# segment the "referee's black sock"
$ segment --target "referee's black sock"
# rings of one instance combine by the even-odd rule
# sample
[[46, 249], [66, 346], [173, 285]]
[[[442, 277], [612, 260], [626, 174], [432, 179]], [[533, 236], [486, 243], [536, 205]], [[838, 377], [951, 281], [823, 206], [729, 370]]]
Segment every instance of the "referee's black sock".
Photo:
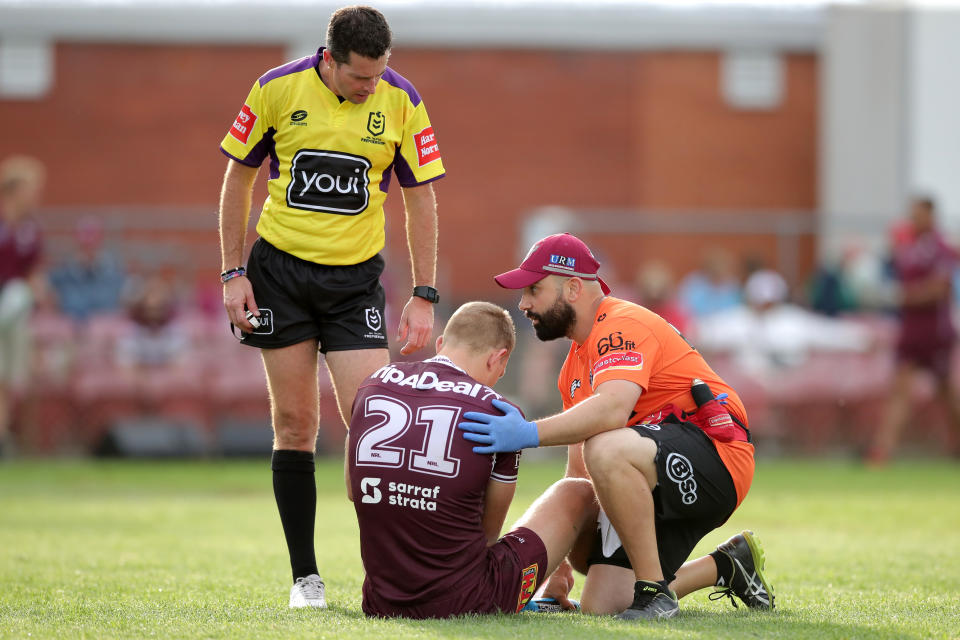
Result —
[[732, 561], [726, 553], [717, 550], [709, 554], [715, 561], [717, 568], [717, 580], [716, 585], [730, 587], [730, 583], [732, 579], [734, 569]]
[[276, 501], [289, 552], [294, 581], [298, 578], [313, 574], [320, 574], [317, 567], [314, 545], [314, 538], [317, 496], [316, 491], [314, 454], [310, 452], [291, 450], [275, 450], [272, 456], [273, 484]]

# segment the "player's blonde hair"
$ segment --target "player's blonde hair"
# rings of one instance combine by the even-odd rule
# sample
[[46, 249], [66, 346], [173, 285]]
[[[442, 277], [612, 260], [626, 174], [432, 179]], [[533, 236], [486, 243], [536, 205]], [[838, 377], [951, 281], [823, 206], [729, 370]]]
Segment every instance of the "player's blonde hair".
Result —
[[514, 323], [508, 312], [497, 305], [481, 301], [471, 301], [460, 306], [448, 321], [443, 333], [444, 342], [453, 346], [464, 346], [474, 353], [505, 348], [511, 353], [516, 343]]

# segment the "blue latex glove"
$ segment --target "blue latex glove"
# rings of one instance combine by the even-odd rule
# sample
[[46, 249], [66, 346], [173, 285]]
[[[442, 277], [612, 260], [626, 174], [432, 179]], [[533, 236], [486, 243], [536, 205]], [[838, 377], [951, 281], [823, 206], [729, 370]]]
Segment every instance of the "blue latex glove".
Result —
[[504, 413], [503, 417], [479, 412], [468, 412], [463, 415], [464, 422], [458, 423], [458, 428], [464, 431], [463, 435], [464, 439], [487, 446], [474, 447], [473, 451], [480, 454], [489, 454], [501, 452], [511, 452], [526, 448], [539, 446], [539, 439], [536, 424], [525, 420], [517, 408], [506, 402], [496, 399], [491, 402], [495, 408]]

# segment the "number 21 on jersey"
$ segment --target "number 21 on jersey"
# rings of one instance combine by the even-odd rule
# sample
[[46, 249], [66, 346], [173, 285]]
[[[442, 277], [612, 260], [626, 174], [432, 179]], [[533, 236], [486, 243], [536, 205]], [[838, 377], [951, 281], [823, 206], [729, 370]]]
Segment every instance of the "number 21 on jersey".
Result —
[[[461, 410], [458, 406], [438, 405], [421, 406], [416, 409], [416, 417], [408, 404], [391, 397], [377, 395], [366, 398], [363, 408], [365, 418], [378, 417], [381, 421], [364, 432], [357, 441], [356, 466], [368, 466], [400, 468], [406, 464], [411, 471], [454, 478], [459, 472], [460, 460], [451, 455], [453, 428], [460, 416]], [[392, 445], [408, 432], [412, 427], [423, 427], [424, 436], [418, 449]]]

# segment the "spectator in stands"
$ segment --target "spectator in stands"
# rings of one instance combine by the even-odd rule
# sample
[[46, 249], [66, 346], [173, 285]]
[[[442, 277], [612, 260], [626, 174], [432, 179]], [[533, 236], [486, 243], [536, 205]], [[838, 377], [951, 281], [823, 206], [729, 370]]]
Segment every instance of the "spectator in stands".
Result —
[[854, 322], [831, 318], [813, 313], [788, 302], [789, 289], [785, 280], [775, 271], [761, 268], [748, 278], [744, 288], [745, 304], [711, 316], [695, 324], [694, 343], [704, 351], [731, 353], [739, 368], [764, 383], [775, 379], [770, 375], [783, 368], [801, 365], [813, 351], [866, 351], [872, 346], [873, 338], [868, 329]]
[[820, 264], [811, 278], [808, 286], [809, 304], [813, 311], [829, 316], [835, 316], [855, 310], [857, 306], [857, 299], [854, 291], [847, 281], [847, 269], [846, 264], [850, 255], [845, 251], [839, 258], [827, 259]]
[[884, 417], [867, 453], [867, 463], [882, 464], [889, 459], [897, 446], [900, 434], [909, 417], [912, 393], [917, 374], [924, 369], [934, 375], [937, 399], [947, 407], [954, 439], [954, 452], [960, 451], [960, 409], [953, 381], [951, 362], [956, 335], [951, 316], [953, 302], [952, 287], [952, 274], [957, 265], [957, 253], [947, 245], [936, 226], [934, 201], [927, 197], [915, 197], [910, 205], [909, 221], [892, 229], [892, 260], [895, 276], [899, 284], [900, 327], [896, 350], [897, 368]]
[[74, 236], [76, 243], [75, 254], [51, 270], [49, 278], [63, 312], [78, 322], [84, 322], [92, 314], [120, 311], [122, 304], [122, 298], [126, 277], [125, 269], [116, 255], [104, 246], [104, 230], [102, 220], [92, 216], [86, 216], [79, 219], [76, 225]]
[[23, 389], [27, 381], [31, 364], [31, 353], [28, 321], [35, 300], [46, 295], [45, 281], [39, 268], [43, 244], [41, 228], [32, 214], [39, 201], [46, 170], [38, 160], [24, 156], [12, 156], [0, 163], [0, 455], [9, 450], [9, 433], [14, 395]]
[[684, 278], [678, 289], [678, 300], [685, 309], [696, 318], [738, 307], [741, 302], [741, 285], [736, 273], [735, 261], [730, 253], [720, 248], [713, 248], [704, 254], [700, 269], [691, 273]]
[[173, 286], [161, 276], [153, 276], [146, 279], [140, 289], [131, 299], [129, 314], [133, 324], [132, 330], [119, 338], [117, 345], [117, 361], [123, 367], [133, 370], [186, 365], [189, 348], [189, 338], [186, 332], [180, 330], [174, 322], [176, 307]]
[[652, 261], [644, 264], [638, 269], [635, 279], [635, 283], [637, 294], [636, 302], [661, 316], [681, 332], [685, 332], [689, 330], [690, 317], [685, 308], [678, 302], [675, 292], [674, 277], [668, 265], [660, 261]]

